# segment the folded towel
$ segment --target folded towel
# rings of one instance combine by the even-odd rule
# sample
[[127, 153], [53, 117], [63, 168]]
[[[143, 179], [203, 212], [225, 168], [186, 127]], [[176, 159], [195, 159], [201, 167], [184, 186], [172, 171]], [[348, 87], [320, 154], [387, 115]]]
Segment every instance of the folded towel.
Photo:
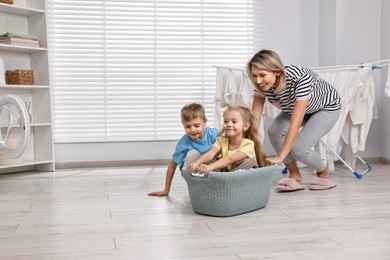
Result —
[[1, 43], [0, 41], [0, 44], [15, 45], [13, 46], [17, 45], [16, 46], [33, 47], [38, 48], [40, 47], [39, 44], [35, 44], [23, 43], [19, 42], [9, 43]]
[[39, 39], [38, 36], [29, 34], [23, 34], [21, 35], [8, 32], [7, 32], [3, 34], [0, 34], [0, 39], [15, 38], [20, 38], [24, 39], [37, 40]]
[[7, 44], [19, 43], [30, 44], [39, 45], [39, 41], [35, 40], [26, 39], [20, 38], [8, 38], [4, 39], [0, 39], [0, 43], [9, 43]]

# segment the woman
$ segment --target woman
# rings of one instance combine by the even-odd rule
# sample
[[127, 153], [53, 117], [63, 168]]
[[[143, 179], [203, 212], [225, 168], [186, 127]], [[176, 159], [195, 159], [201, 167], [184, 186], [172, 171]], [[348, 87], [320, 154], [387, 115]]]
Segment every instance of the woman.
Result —
[[255, 87], [255, 92], [253, 102], [253, 112], [259, 124], [266, 99], [282, 111], [273, 120], [268, 129], [268, 135], [271, 143], [277, 152], [276, 156], [266, 159], [273, 163], [284, 163], [289, 171], [289, 177], [279, 181], [277, 190], [284, 191], [300, 190], [306, 187], [300, 184], [302, 180], [297, 164], [298, 160], [316, 171], [317, 177], [312, 180], [309, 189], [321, 190], [335, 187], [336, 183], [328, 180], [329, 174], [320, 155], [311, 148], [319, 142], [322, 137], [332, 129], [340, 114], [341, 100], [336, 90], [328, 83], [308, 68], [294, 65], [284, 66], [278, 54], [270, 50], [261, 50], [252, 57], [247, 64], [247, 72]]

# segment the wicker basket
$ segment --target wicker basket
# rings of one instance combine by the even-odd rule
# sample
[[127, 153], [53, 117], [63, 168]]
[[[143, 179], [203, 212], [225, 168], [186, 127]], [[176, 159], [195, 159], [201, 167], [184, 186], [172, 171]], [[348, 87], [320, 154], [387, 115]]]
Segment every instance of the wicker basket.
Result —
[[0, 3], [11, 4], [12, 5], [13, 4], [13, 0], [0, 0]]
[[6, 82], [7, 84], [18, 85], [35, 85], [33, 71], [31, 70], [11, 70], [13, 71], [8, 70], [7, 72], [6, 70]]
[[224, 217], [237, 215], [256, 210], [265, 207], [268, 202], [272, 186], [272, 179], [278, 165], [271, 166], [247, 170], [242, 170], [230, 172], [209, 172], [207, 177], [201, 177], [193, 176], [184, 170], [181, 173], [187, 184], [191, 203], [193, 210], [197, 213], [206, 215]]

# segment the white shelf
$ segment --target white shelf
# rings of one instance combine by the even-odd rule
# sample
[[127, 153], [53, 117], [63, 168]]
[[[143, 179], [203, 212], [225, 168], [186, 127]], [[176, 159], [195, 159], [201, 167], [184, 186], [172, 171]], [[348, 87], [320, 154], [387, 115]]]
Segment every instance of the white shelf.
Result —
[[[20, 7], [15, 5], [11, 5], [2, 3], [0, 3], [0, 12], [8, 13], [13, 14], [25, 16], [31, 16], [45, 13], [44, 10], [34, 9], [35, 8]], [[30, 1], [32, 0], [28, 0]]]
[[49, 89], [49, 86], [43, 85], [0, 85], [0, 89], [20, 90], [26, 90], [43, 89]]
[[31, 53], [38, 52], [43, 52], [48, 50], [46, 48], [38, 47], [32, 47], [15, 45], [7, 44], [0, 43], [0, 50], [6, 51], [21, 52]]
[[29, 112], [32, 116], [32, 122], [30, 125], [30, 135], [29, 142], [26, 149], [21, 158], [10, 161], [15, 164], [4, 163], [4, 165], [0, 165], [0, 174], [27, 170], [54, 171], [54, 147], [52, 135], [52, 127], [49, 76], [49, 70], [47, 46], [47, 29], [45, 9], [45, 0], [16, 0], [13, 5], [0, 3], [0, 34], [7, 32], [18, 34], [29, 34], [37, 36], [42, 47], [33, 47], [0, 43], [0, 57], [4, 60], [6, 70], [33, 70], [36, 85], [0, 85], [0, 98], [10, 94], [18, 95], [23, 101], [29, 104]]
[[32, 123], [31, 122], [30, 127], [46, 127], [51, 126], [51, 123]]

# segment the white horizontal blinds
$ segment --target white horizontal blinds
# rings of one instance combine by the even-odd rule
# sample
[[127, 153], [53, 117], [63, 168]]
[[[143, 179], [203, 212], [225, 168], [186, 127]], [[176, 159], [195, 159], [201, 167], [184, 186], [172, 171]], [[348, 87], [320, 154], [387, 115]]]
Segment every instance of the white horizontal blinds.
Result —
[[69, 1], [47, 1], [48, 23], [48, 35], [50, 74], [52, 89], [54, 132], [55, 142], [84, 141], [92, 141], [105, 140], [107, 133], [107, 113], [106, 109], [108, 100], [106, 79], [105, 44], [105, 31], [104, 8], [101, 1]]
[[146, 140], [177, 140], [184, 133], [180, 120], [180, 108], [188, 102], [195, 101], [203, 103], [206, 108], [209, 127], [214, 125], [215, 68], [211, 65], [244, 66], [246, 61], [259, 48], [261, 41], [261, 1], [228, 0], [224, 1], [191, 0], [173, 1], [156, 0], [124, 1], [92, 1], [47, 0], [48, 6], [51, 83], [53, 87], [53, 105], [55, 128], [55, 142], [100, 142]]

